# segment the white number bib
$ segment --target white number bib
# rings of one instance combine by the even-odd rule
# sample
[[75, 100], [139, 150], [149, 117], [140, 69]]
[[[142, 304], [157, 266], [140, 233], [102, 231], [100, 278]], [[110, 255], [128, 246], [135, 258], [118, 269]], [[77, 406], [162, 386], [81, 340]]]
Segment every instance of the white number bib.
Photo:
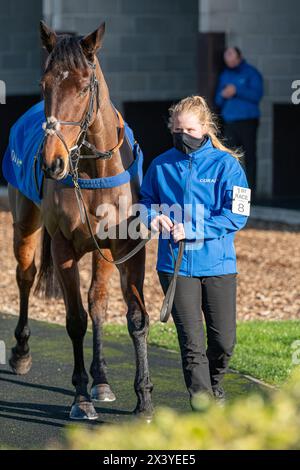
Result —
[[250, 205], [251, 193], [251, 189], [238, 186], [233, 186], [233, 193], [232, 212], [235, 213], [242, 215], [249, 216], [250, 214]]

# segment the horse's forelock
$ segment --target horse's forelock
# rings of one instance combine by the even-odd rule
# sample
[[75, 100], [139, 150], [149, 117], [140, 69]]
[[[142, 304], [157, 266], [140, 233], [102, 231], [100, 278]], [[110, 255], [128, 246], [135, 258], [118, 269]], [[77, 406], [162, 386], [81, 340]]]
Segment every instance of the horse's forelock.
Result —
[[80, 41], [81, 37], [68, 36], [63, 35], [59, 37], [56, 46], [48, 57], [45, 68], [46, 72], [52, 65], [58, 65], [62, 70], [66, 70], [73, 71], [80, 69], [85, 70], [88, 66], [87, 59], [80, 45]]

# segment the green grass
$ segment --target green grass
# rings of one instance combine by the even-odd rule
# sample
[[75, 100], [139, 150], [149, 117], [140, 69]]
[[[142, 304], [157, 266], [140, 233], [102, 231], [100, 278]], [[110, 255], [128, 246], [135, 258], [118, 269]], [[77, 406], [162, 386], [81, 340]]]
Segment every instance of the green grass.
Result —
[[[237, 331], [237, 342], [233, 357], [230, 363], [230, 367], [242, 373], [247, 374], [274, 385], [280, 385], [286, 381], [292, 371], [295, 367], [292, 363], [292, 355], [294, 351], [292, 347], [293, 342], [300, 339], [300, 321], [296, 320], [289, 320], [287, 321], [252, 321], [238, 322]], [[176, 331], [174, 326], [171, 322], [167, 324], [157, 323], [151, 324], [149, 339], [149, 344], [154, 345], [176, 351], [179, 349]], [[105, 325], [105, 334], [117, 336], [128, 335], [126, 326], [114, 325]]]

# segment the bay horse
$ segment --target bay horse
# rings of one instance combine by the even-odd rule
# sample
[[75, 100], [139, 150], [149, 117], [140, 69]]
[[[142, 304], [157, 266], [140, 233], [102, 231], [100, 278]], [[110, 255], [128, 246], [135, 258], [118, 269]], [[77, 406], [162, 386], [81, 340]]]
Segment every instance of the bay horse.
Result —
[[[74, 366], [72, 383], [75, 388], [75, 395], [70, 414], [72, 419], [94, 419], [98, 417], [92, 400], [112, 401], [116, 398], [108, 382], [106, 361], [103, 352], [102, 329], [107, 310], [109, 281], [115, 262], [119, 271], [122, 293], [127, 306], [127, 326], [134, 345], [136, 360], [136, 372], [134, 385], [137, 401], [134, 413], [151, 419], [153, 411], [151, 396], [153, 386], [150, 379], [147, 352], [147, 339], [149, 327], [149, 318], [144, 304], [143, 287], [145, 267], [145, 247], [136, 252], [131, 258], [117, 264], [117, 260], [135, 247], [137, 242], [131, 238], [100, 239], [95, 236], [97, 224], [105, 214], [98, 209], [108, 203], [118, 216], [120, 196], [126, 197], [128, 219], [130, 215], [130, 206], [139, 200], [139, 185], [135, 179], [116, 187], [90, 190], [76, 188], [77, 177], [84, 179], [94, 179], [117, 175], [127, 169], [134, 160], [132, 149], [122, 134], [122, 118], [111, 103], [109, 91], [96, 54], [101, 47], [105, 30], [104, 23], [95, 31], [85, 36], [58, 35], [42, 21], [40, 27], [42, 44], [49, 53], [41, 83], [45, 104], [45, 136], [40, 156], [45, 178], [43, 188], [43, 197], [40, 207], [9, 184], [9, 200], [13, 217], [14, 239], [14, 251], [17, 262], [16, 275], [20, 298], [19, 320], [15, 331], [16, 345], [12, 350], [10, 365], [16, 374], [25, 374], [30, 370], [32, 362], [29, 346], [28, 306], [29, 296], [36, 275], [35, 254], [40, 235], [43, 229], [43, 252], [39, 277], [40, 286], [43, 280], [50, 282], [52, 261], [63, 295], [66, 309], [66, 328], [73, 344]], [[92, 252], [92, 277], [88, 295], [88, 311], [92, 322], [93, 334], [93, 356], [90, 371], [93, 380], [90, 394], [88, 390], [88, 376], [84, 363], [83, 341], [87, 328], [87, 314], [83, 306], [80, 290], [78, 262], [87, 252]], [[66, 187], [61, 180], [71, 173], [75, 188]], [[87, 156], [92, 151], [93, 159]], [[103, 250], [104, 256], [99, 252], [99, 248]], [[89, 223], [83, 223], [86, 217]], [[96, 251], [95, 242], [99, 245]]]

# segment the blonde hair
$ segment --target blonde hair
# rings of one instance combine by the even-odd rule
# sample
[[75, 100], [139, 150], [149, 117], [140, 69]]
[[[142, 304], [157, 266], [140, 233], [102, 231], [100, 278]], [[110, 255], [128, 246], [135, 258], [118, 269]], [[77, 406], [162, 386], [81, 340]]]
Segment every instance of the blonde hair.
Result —
[[188, 97], [183, 99], [169, 108], [169, 118], [168, 127], [172, 132], [175, 116], [184, 112], [191, 112], [197, 116], [201, 124], [206, 126], [206, 133], [210, 138], [212, 142], [213, 147], [224, 151], [230, 153], [234, 157], [239, 160], [243, 157], [243, 153], [238, 149], [230, 149], [219, 139], [217, 135], [219, 131], [216, 118], [210, 110], [206, 101], [203, 97], [194, 95]]

